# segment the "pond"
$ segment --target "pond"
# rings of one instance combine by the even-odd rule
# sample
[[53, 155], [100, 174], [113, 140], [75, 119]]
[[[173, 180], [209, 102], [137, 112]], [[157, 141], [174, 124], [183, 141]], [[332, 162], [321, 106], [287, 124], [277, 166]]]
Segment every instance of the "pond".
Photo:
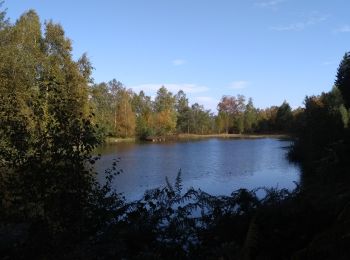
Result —
[[184, 189], [191, 187], [198, 188], [213, 195], [229, 195], [232, 191], [242, 188], [252, 189], [260, 187], [286, 188], [291, 190], [296, 187], [295, 182], [299, 181], [300, 170], [298, 166], [289, 162], [286, 156], [290, 141], [281, 140], [272, 138], [252, 139], [217, 139], [213, 138], [196, 141], [188, 141], [164, 143], [119, 143], [106, 145], [99, 147], [98, 151], [102, 156], [95, 166], [101, 180], [104, 174], [105, 169], [111, 168], [114, 159], [121, 158], [118, 167], [124, 171], [115, 178], [114, 186], [118, 192], [122, 192], [128, 201], [139, 199], [147, 189], [162, 187], [166, 184], [165, 177], [169, 179], [170, 183], [174, 183], [177, 174], [181, 169], [181, 176]]

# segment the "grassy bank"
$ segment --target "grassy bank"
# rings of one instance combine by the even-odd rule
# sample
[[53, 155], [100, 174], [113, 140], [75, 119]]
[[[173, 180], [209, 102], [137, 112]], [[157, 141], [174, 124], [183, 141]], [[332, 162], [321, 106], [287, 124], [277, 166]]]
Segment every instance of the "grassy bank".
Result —
[[[195, 134], [177, 134], [179, 135], [166, 136], [161, 138], [163, 142], [164, 141], [168, 141], [187, 140], [197, 140], [199, 139], [218, 138], [243, 139], [248, 139], [269, 138], [282, 138], [280, 139], [290, 138], [290, 136], [281, 134], [207, 134], [203, 135]], [[109, 144], [118, 143], [127, 143], [136, 142], [138, 139], [134, 137], [132, 138], [123, 138], [111, 137], [107, 137], [105, 141], [105, 143]]]
[[289, 136], [284, 134], [236, 134], [210, 134], [206, 135], [190, 134], [179, 134], [177, 139], [184, 140], [191, 140], [209, 138], [223, 138], [242, 139], [249, 139], [268, 138], [289, 138]]
[[108, 137], [105, 139], [105, 143], [122, 143], [135, 142], [137, 139], [135, 137], [125, 138], [112, 137]]

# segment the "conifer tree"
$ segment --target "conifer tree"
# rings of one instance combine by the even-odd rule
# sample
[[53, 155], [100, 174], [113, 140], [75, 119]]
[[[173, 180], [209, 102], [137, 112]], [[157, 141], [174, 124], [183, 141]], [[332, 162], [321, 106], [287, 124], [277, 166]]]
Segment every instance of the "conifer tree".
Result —
[[346, 108], [349, 109], [350, 107], [350, 52], [346, 52], [338, 68], [335, 84], [338, 87], [341, 92]]

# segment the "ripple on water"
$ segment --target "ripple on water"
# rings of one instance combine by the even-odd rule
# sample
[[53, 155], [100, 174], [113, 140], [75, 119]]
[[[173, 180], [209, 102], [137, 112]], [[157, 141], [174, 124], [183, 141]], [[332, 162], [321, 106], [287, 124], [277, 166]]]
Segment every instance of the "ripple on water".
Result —
[[117, 176], [114, 185], [118, 192], [123, 192], [127, 199], [131, 200], [140, 198], [145, 190], [165, 185], [165, 176], [170, 182], [174, 182], [178, 172], [181, 168], [184, 189], [194, 186], [215, 195], [229, 195], [233, 190], [241, 188], [253, 189], [261, 186], [293, 189], [295, 186], [294, 181], [298, 181], [300, 170], [298, 166], [289, 162], [286, 157], [287, 150], [283, 147], [289, 146], [291, 142], [268, 138], [251, 140], [215, 139], [174, 143], [148, 144], [115, 144], [101, 147], [99, 151], [102, 155], [101, 160], [96, 163], [96, 169], [101, 180], [104, 174], [104, 169], [110, 167], [114, 158], [120, 158], [119, 168], [123, 169], [123, 173]]

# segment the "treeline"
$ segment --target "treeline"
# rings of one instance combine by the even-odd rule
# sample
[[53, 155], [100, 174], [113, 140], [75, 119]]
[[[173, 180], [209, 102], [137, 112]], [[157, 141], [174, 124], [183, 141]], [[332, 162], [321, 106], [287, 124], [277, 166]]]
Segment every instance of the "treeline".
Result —
[[96, 122], [100, 127], [101, 133], [109, 136], [124, 137], [132, 137], [136, 136], [143, 139], [149, 136], [161, 136], [185, 133], [190, 134], [251, 133], [290, 133], [294, 132], [295, 120], [301, 109], [292, 110], [286, 101], [280, 106], [274, 106], [264, 109], [259, 109], [255, 107], [251, 98], [247, 101], [243, 95], [231, 96], [223, 96], [217, 107], [218, 111], [217, 115], [197, 103], [190, 105], [186, 95], [181, 89], [178, 93], [174, 94], [167, 90], [165, 86], [160, 87], [154, 100], [149, 96], [145, 95], [144, 91], [140, 91], [138, 94], [127, 88], [120, 82], [115, 79], [107, 83], [94, 84], [90, 88], [89, 103], [95, 112], [95, 118]]

